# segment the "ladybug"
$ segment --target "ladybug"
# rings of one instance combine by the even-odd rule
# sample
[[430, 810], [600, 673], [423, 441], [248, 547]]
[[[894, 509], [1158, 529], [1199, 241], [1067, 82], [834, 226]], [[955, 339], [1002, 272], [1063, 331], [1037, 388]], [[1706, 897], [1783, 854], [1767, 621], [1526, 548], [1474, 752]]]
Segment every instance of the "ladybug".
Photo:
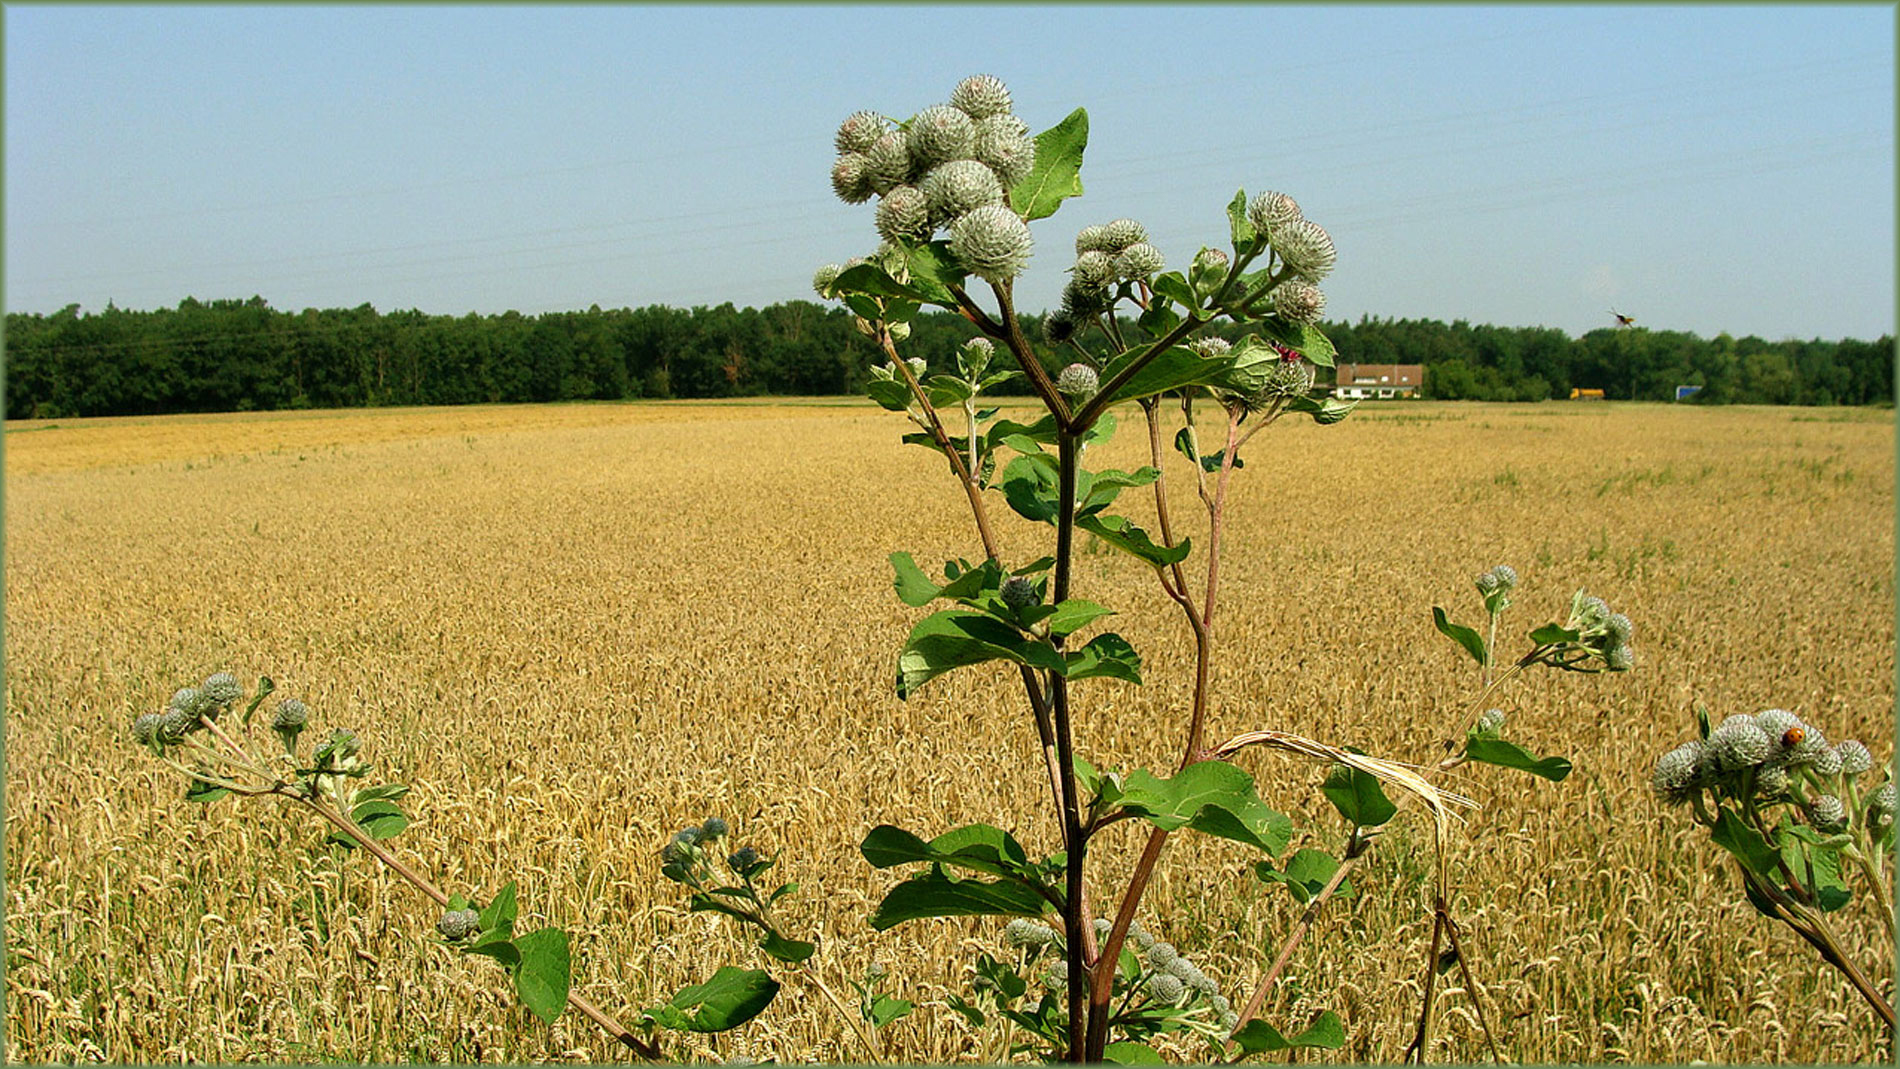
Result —
[[1805, 730], [1800, 725], [1788, 729], [1781, 737], [1780, 744], [1785, 749], [1791, 749], [1799, 745], [1805, 739]]

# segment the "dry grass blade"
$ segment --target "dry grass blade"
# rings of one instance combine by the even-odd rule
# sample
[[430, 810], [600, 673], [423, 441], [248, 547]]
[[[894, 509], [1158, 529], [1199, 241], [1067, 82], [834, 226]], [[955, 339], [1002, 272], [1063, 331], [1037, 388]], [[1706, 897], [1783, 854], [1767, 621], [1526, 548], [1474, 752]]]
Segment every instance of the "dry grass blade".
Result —
[[1344, 750], [1300, 735], [1281, 731], [1261, 730], [1237, 735], [1213, 749], [1212, 755], [1223, 759], [1249, 746], [1258, 745], [1321, 760], [1340, 763], [1378, 778], [1381, 782], [1394, 785], [1423, 802], [1432, 811], [1438, 843], [1442, 848], [1451, 820], [1459, 819], [1452, 807], [1477, 808], [1478, 803], [1471, 798], [1437, 788], [1417, 773], [1397, 762]]

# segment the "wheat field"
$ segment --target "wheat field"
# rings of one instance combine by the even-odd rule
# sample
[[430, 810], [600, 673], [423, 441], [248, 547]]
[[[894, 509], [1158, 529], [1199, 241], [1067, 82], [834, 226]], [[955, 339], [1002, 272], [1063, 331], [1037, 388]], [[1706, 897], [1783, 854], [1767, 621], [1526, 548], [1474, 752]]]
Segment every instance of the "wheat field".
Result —
[[[180, 780], [129, 740], [131, 719], [218, 669], [307, 701], [316, 728], [351, 727], [382, 774], [414, 786], [396, 853], [450, 890], [482, 897], [517, 879], [525, 926], [556, 923], [574, 935], [577, 989], [625, 1020], [724, 963], [756, 964], [752, 946], [660, 878], [658, 852], [674, 829], [718, 814], [802, 886], [786, 905], [788, 935], [820, 939], [815, 976], [837, 992], [881, 962], [917, 1011], [878, 1034], [879, 1057], [900, 1062], [972, 1062], [993, 1043], [944, 1007], [1001, 923], [939, 920], [873, 933], [864, 917], [898, 874], [871, 870], [855, 845], [880, 822], [930, 835], [975, 820], [1017, 829], [1034, 854], [1056, 847], [1014, 674], [992, 666], [955, 672], [903, 703], [891, 691], [895, 654], [918, 611], [893, 597], [887, 554], [904, 549], [926, 564], [980, 555], [962, 496], [894, 413], [842, 402], [482, 407], [8, 423], [6, 430], [5, 940], [8, 1057], [18, 1062], [621, 1061], [627, 1054], [573, 1012], [548, 1027], [520, 1009], [501, 970], [436, 943], [434, 906], [363, 857], [322, 848], [317, 825], [272, 801], [185, 802]], [[1562, 616], [1581, 587], [1635, 620], [1636, 670], [1616, 676], [1532, 675], [1502, 696], [1508, 736], [1577, 765], [1561, 785], [1493, 768], [1460, 769], [1443, 783], [1479, 800], [1449, 848], [1454, 895], [1487, 1011], [1508, 1057], [1525, 1062], [1845, 1062], [1888, 1059], [1889, 1040], [1860, 1000], [1791, 933], [1746, 906], [1733, 865], [1647, 786], [1655, 756], [1691, 735], [1696, 702], [1720, 716], [1778, 706], [1893, 758], [1895, 429], [1891, 411], [1552, 404], [1380, 404], [1331, 429], [1287, 420], [1255, 438], [1237, 480], [1221, 580], [1211, 737], [1270, 727], [1404, 761], [1430, 760], [1475, 693], [1470, 661], [1431, 629], [1431, 606], [1476, 620], [1475, 573], [1506, 562], [1523, 578], [1506, 624], [1518, 634]], [[1293, 1025], [1330, 1008], [1346, 1020], [1347, 1046], [1313, 1061], [1397, 1061], [1410, 1039], [1430, 932], [1430, 828], [1403, 813], [1297, 952], [1266, 1016]], [[1143, 566], [1084, 541], [1075, 592], [1121, 612], [1107, 622], [1142, 653], [1147, 683], [1079, 682], [1078, 747], [1096, 766], [1171, 769], [1178, 755], [1192, 640]], [[1272, 959], [1299, 910], [1288, 894], [1253, 880], [1248, 853], [1221, 840], [1175, 837], [1142, 918], [1240, 996]], [[785, 989], [763, 1017], [732, 1034], [684, 1041], [680, 1058], [867, 1061], [810, 975], [782, 969]], [[1238, 759], [1298, 826], [1294, 845], [1336, 850], [1343, 829], [1316, 790], [1323, 767], [1252, 750]], [[1443, 978], [1434, 1061], [1486, 1059], [1472, 1000], [1455, 970]], [[1860, 901], [1840, 924], [1891, 998], [1893, 951]], [[993, 498], [1008, 564], [1043, 555], [1047, 537]], [[1134, 467], [1146, 454], [1132, 412], [1090, 464]], [[1121, 824], [1095, 850], [1104, 894], [1141, 840]], [[1153, 505], [1131, 490], [1127, 510], [1141, 522]]]

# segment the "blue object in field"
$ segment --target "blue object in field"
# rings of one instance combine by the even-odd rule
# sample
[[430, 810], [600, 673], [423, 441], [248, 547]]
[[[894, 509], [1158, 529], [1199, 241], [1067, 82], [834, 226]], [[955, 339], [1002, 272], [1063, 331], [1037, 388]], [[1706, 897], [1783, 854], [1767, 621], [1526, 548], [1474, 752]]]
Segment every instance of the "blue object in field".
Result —
[[1676, 389], [1675, 399], [1678, 401], [1683, 400], [1694, 395], [1699, 392], [1703, 387], [1699, 385], [1678, 385]]

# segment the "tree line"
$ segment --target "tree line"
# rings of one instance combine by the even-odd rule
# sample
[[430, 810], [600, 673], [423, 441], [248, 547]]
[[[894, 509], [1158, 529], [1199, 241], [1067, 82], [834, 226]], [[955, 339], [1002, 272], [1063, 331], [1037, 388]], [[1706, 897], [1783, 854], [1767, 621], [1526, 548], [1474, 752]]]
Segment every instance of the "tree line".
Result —
[[[848, 310], [793, 300], [761, 308], [656, 306], [547, 313], [449, 316], [361, 307], [283, 312], [256, 296], [248, 300], [183, 301], [175, 308], [87, 313], [74, 304], [54, 314], [9, 313], [5, 323], [5, 404], [10, 419], [236, 410], [856, 393], [881, 354], [855, 328]], [[1702, 339], [1686, 332], [1604, 328], [1573, 339], [1560, 330], [1362, 317], [1357, 323], [1322, 323], [1346, 362], [1425, 364], [1425, 394], [1435, 398], [1525, 401], [1567, 397], [1573, 387], [1602, 389], [1611, 398], [1666, 400], [1680, 384], [1701, 386], [1696, 402], [1828, 405], [1892, 402], [1894, 339], [1768, 342], [1755, 337]], [[954, 352], [975, 330], [954, 313], [920, 313], [905, 351], [944, 371], [954, 367]]]

